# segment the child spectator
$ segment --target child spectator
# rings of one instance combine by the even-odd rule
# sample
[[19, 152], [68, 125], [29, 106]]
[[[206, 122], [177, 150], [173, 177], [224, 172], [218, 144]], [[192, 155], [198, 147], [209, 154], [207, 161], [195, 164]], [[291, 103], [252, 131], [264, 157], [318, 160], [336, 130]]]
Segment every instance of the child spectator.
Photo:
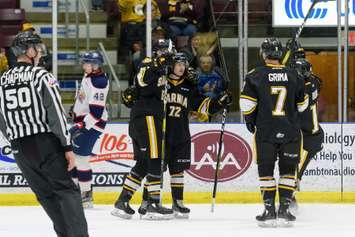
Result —
[[218, 97], [222, 91], [223, 91], [225, 86], [224, 83], [224, 77], [221, 71], [218, 67], [214, 66], [214, 60], [212, 56], [208, 55], [202, 55], [204, 56], [200, 56], [199, 60], [198, 77], [198, 88], [200, 93], [213, 99]]

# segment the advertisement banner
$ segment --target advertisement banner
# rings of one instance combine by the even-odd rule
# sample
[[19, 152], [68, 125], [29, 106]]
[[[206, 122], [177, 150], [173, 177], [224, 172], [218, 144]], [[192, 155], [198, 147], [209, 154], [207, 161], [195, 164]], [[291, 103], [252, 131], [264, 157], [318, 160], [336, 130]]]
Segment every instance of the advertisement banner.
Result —
[[[64, 24], [58, 24], [57, 32], [58, 36], [58, 38], [76, 38], [76, 25], [72, 24], [69, 24], [67, 28]], [[90, 38], [105, 38], [107, 37], [106, 28], [106, 24], [97, 24], [91, 23], [90, 26]], [[35, 31], [39, 33], [39, 35], [43, 38], [52, 38], [52, 24], [34, 24]], [[79, 27], [79, 38], [86, 38], [86, 25], [84, 24], [80, 24]]]
[[[273, 27], [286, 27], [295, 26], [297, 27], [301, 25], [313, 1], [314, 0], [273, 0], [272, 12], [273, 20]], [[314, 27], [318, 27], [337, 26], [337, 1], [322, 1], [317, 3], [314, 8], [310, 13], [309, 19], [307, 21], [305, 26]], [[355, 0], [349, 0], [349, 25], [354, 27], [355, 23]], [[345, 18], [345, 0], [341, 0], [342, 4], [341, 12], [342, 14], [341, 22], [344, 26]]]
[[[26, 12], [46, 12], [50, 13], [52, 10], [52, 0], [21, 0], [20, 3], [21, 8], [26, 9]], [[75, 5], [76, 0], [58, 0], [58, 10], [61, 12], [65, 12], [67, 8], [70, 12], [75, 12], [76, 10], [76, 3]], [[81, 5], [79, 3], [79, 12], [83, 12]]]
[[[355, 191], [355, 124], [322, 124], [325, 134], [324, 149], [313, 158], [304, 174], [301, 187], [302, 191], [331, 192], [350, 192]], [[93, 183], [96, 191], [118, 191], [122, 185], [126, 176], [135, 163], [133, 152], [132, 141], [128, 134], [128, 124], [108, 124], [105, 131], [95, 145], [91, 162], [94, 173]], [[258, 184], [257, 166], [253, 157], [253, 136], [247, 130], [243, 124], [226, 124], [224, 139], [224, 143], [221, 149], [221, 160], [219, 174], [219, 192], [258, 192]], [[186, 192], [210, 192], [212, 188], [217, 156], [219, 145], [220, 124], [190, 124], [191, 139], [191, 168], [185, 173]], [[8, 142], [1, 137], [0, 142], [0, 193], [28, 192], [27, 184], [20, 171], [16, 165]], [[168, 184], [169, 175], [164, 174]], [[170, 188], [165, 185], [168, 192]]]

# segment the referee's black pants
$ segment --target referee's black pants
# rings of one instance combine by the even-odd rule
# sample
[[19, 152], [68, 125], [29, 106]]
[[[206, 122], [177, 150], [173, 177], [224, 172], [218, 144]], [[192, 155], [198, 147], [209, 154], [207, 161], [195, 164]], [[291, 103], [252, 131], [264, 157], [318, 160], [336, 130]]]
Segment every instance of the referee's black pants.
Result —
[[11, 142], [13, 153], [17, 163], [28, 183], [30, 187], [36, 195], [38, 200], [52, 221], [58, 237], [88, 237], [87, 224], [82, 206], [81, 197], [78, 187], [74, 184], [67, 170], [67, 162], [65, 158], [63, 149], [58, 138], [53, 133], [43, 133], [14, 140]]

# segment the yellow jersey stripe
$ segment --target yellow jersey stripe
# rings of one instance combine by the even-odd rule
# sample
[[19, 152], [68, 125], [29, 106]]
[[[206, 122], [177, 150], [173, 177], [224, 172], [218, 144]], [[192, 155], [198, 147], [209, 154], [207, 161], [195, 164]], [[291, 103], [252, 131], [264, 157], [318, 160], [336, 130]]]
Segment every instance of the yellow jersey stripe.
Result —
[[149, 140], [150, 148], [149, 146], [150, 154], [150, 158], [153, 159], [157, 159], [158, 157], [158, 145], [156, 133], [155, 125], [153, 116], [146, 116], [147, 127], [148, 129]]
[[246, 95], [240, 95], [240, 99], [241, 98], [247, 99], [252, 101], [257, 102], [257, 99]]

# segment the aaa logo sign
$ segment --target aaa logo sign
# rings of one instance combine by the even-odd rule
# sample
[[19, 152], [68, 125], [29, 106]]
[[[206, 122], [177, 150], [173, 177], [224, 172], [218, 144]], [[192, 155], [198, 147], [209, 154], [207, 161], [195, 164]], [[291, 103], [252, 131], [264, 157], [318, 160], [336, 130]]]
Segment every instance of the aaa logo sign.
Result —
[[[192, 137], [191, 154], [191, 167], [187, 172], [192, 176], [200, 180], [208, 182], [213, 182], [219, 145], [218, 143], [220, 134], [220, 130], [213, 130], [211, 131], [206, 131], [196, 134]], [[249, 144], [242, 138], [235, 134], [225, 131], [224, 134], [224, 142], [221, 151], [221, 160], [219, 174], [219, 181], [222, 182], [232, 180], [242, 175], [250, 166], [252, 159], [252, 153]]]

